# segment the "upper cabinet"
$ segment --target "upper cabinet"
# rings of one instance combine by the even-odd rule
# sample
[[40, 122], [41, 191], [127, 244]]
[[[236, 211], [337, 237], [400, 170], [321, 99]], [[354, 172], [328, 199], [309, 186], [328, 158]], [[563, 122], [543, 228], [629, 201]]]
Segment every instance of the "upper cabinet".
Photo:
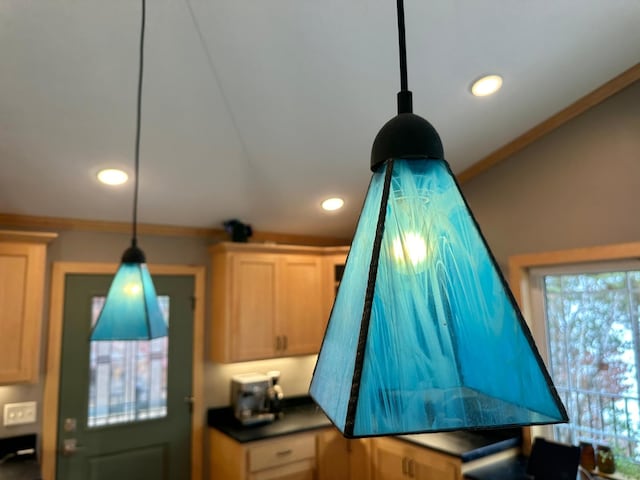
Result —
[[325, 311], [324, 315], [325, 321], [325, 327], [330, 315], [337, 292], [337, 290], [342, 278], [346, 262], [349, 247], [328, 247], [323, 250], [322, 260], [323, 266], [323, 273], [324, 305]]
[[311, 354], [318, 352], [326, 324], [329, 300], [326, 296], [334, 290], [327, 288], [327, 268], [325, 252], [334, 251], [325, 248], [224, 242], [210, 247], [212, 266], [212, 297], [211, 359], [218, 362], [235, 362], [287, 356]]
[[42, 315], [47, 243], [56, 238], [57, 234], [30, 232], [0, 231], [0, 385], [33, 382], [38, 381]]

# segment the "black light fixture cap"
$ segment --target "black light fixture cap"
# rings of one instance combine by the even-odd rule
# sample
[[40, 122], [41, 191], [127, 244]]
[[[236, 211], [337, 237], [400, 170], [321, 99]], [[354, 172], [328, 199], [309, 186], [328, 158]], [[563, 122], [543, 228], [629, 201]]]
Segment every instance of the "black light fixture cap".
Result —
[[378, 133], [373, 144], [371, 156], [371, 170], [375, 171], [388, 160], [392, 158], [417, 159], [444, 159], [442, 142], [439, 135], [433, 126], [425, 119], [412, 113], [399, 113], [399, 114], [387, 122]]
[[123, 254], [121, 260], [122, 263], [132, 263], [141, 264], [146, 263], [146, 258], [144, 253], [141, 249], [137, 247], [137, 246], [134, 240], [131, 245]]

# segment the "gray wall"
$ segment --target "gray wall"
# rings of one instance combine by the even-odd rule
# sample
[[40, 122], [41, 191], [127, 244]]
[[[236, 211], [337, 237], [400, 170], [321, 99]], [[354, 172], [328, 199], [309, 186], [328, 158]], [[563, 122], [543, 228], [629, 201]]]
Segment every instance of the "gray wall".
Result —
[[463, 185], [462, 189], [494, 254], [504, 271], [510, 255], [634, 241], [640, 240], [640, 216], [638, 207], [640, 196], [640, 81], [537, 141], [507, 160]]

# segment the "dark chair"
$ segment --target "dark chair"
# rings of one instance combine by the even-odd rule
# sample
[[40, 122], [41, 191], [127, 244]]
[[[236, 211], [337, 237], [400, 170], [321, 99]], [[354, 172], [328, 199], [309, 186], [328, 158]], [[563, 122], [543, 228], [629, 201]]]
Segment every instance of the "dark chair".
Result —
[[580, 458], [580, 447], [551, 442], [541, 438], [536, 438], [527, 464], [527, 473], [537, 480], [576, 480]]
[[539, 437], [534, 440], [531, 453], [528, 458], [521, 456], [506, 459], [487, 466], [474, 469], [466, 473], [464, 478], [470, 480], [577, 480], [580, 451], [578, 447], [548, 441]]

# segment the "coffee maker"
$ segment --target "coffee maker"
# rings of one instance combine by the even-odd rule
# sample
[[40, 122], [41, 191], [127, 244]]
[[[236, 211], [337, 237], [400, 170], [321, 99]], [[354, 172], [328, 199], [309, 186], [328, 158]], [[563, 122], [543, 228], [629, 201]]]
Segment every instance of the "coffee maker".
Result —
[[243, 425], [247, 426], [270, 422], [275, 419], [275, 414], [269, 411], [269, 392], [272, 385], [272, 380], [269, 376], [258, 373], [247, 373], [243, 374], [233, 375], [231, 383], [231, 402], [235, 417]]

